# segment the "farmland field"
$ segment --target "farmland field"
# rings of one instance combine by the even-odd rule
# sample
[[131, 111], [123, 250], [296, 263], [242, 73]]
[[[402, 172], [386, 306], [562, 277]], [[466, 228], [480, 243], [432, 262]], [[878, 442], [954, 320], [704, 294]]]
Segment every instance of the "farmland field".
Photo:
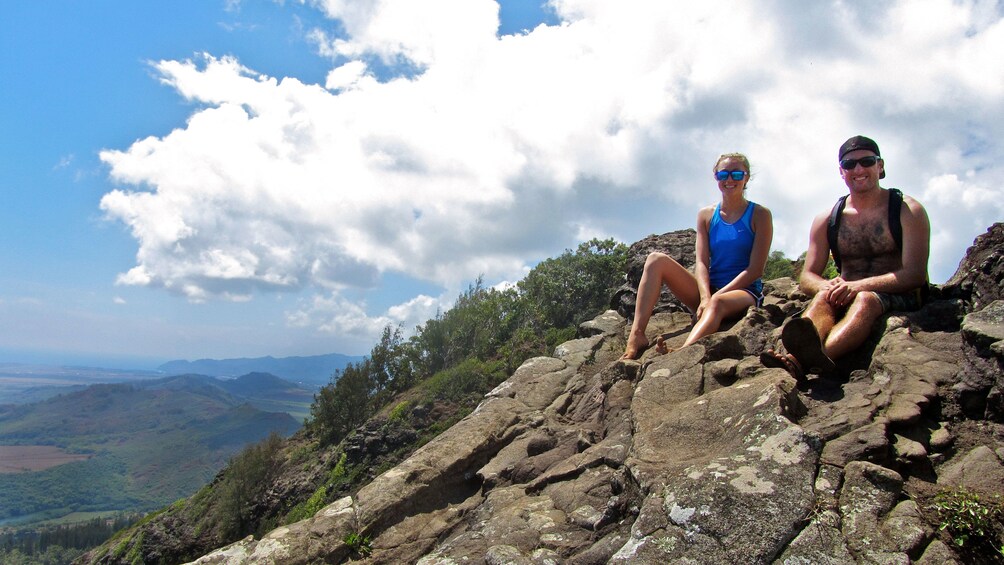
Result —
[[59, 447], [37, 445], [35, 446], [0, 446], [0, 473], [17, 473], [39, 471], [67, 463], [89, 459], [91, 455], [69, 453]]

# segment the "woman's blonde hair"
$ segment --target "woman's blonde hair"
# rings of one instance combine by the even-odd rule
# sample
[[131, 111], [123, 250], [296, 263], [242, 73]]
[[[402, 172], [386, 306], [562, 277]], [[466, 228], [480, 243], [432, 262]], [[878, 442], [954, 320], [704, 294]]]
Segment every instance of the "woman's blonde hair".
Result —
[[731, 158], [740, 160], [744, 165], [749, 176], [752, 174], [751, 167], [748, 157], [742, 153], [736, 152], [722, 154], [718, 159], [712, 171], [718, 173], [718, 167], [722, 161]]

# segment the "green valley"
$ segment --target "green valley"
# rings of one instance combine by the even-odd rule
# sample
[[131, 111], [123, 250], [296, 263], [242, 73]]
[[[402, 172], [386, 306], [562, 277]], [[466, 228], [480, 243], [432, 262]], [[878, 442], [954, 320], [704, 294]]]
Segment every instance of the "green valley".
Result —
[[30, 524], [79, 512], [142, 511], [154, 509], [190, 495], [212, 478], [237, 451], [272, 434], [289, 435], [300, 427], [314, 397], [310, 391], [273, 376], [256, 372], [230, 381], [194, 374], [124, 383], [90, 385], [82, 390], [60, 394], [33, 404], [0, 406], [0, 453], [4, 460], [0, 468], [0, 525]]

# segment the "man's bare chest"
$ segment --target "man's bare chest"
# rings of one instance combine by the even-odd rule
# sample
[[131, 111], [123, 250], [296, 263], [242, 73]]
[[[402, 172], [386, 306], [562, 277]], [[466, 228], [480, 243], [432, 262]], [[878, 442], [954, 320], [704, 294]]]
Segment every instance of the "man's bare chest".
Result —
[[876, 270], [886, 272], [896, 267], [901, 262], [900, 251], [893, 237], [888, 224], [888, 213], [883, 210], [878, 213], [861, 214], [854, 212], [843, 214], [838, 236], [838, 243], [845, 271], [856, 271], [866, 276], [874, 275]]

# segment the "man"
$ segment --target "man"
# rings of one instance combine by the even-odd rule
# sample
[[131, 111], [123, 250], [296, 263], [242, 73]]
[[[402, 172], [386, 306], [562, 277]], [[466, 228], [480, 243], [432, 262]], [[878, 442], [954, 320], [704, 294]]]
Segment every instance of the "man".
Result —
[[[927, 213], [919, 202], [895, 189], [882, 188], [878, 181], [885, 177], [884, 161], [875, 141], [863, 136], [854, 136], [839, 148], [840, 173], [850, 192], [830, 210], [819, 215], [812, 222], [809, 245], [799, 282], [801, 290], [813, 298], [801, 317], [790, 320], [782, 329], [783, 354], [769, 350], [760, 356], [765, 366], [785, 368], [800, 381], [812, 368], [825, 374], [835, 368], [833, 361], [854, 350], [866, 340], [875, 321], [889, 310], [910, 311], [920, 309], [926, 296], [930, 229]], [[821, 276], [832, 252], [840, 275], [828, 281]]]

